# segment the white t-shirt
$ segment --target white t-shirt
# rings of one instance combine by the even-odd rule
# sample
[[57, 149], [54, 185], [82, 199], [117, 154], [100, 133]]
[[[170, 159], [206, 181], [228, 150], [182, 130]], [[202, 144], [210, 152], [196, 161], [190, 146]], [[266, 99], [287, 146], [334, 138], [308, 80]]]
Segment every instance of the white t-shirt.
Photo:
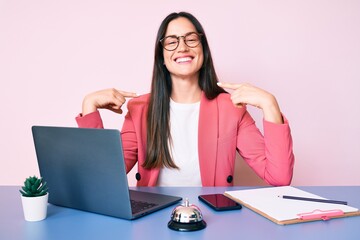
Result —
[[188, 104], [177, 103], [170, 99], [170, 129], [172, 140], [169, 145], [173, 160], [180, 169], [167, 168], [165, 167], [160, 170], [157, 186], [202, 186], [199, 163], [198, 150], [198, 126], [200, 102]]

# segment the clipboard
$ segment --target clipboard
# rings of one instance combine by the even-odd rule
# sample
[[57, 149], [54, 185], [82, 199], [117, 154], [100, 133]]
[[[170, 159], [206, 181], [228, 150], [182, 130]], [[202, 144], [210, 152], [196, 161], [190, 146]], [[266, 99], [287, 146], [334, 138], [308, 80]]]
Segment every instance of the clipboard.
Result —
[[329, 220], [335, 218], [340, 218], [360, 215], [359, 209], [347, 205], [296, 200], [282, 199], [279, 195], [290, 195], [311, 198], [326, 199], [320, 196], [289, 186], [285, 186], [283, 187], [271, 187], [243, 190], [227, 191], [223, 194], [275, 223], [280, 225], [284, 225], [323, 220]]

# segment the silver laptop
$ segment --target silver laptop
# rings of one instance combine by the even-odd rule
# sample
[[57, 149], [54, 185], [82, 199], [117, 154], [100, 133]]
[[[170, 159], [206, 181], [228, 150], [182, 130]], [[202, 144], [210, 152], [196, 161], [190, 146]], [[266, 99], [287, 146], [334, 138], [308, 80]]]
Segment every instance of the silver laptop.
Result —
[[135, 219], [179, 202], [183, 198], [175, 196], [129, 190], [125, 167], [121, 138], [119, 130], [105, 129], [73, 128], [64, 127], [33, 126], [32, 129], [33, 136], [40, 174], [47, 183], [49, 188], [49, 203], [57, 205], [110, 216], [126, 219]]

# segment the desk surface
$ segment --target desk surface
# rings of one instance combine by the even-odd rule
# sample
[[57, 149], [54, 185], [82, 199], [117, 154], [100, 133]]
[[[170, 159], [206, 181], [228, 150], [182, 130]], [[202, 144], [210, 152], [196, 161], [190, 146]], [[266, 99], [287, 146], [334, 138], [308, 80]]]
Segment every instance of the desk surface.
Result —
[[[36, 240], [77, 239], [170, 239], [280, 239], [299, 239], [304, 240], [317, 239], [360, 239], [360, 216], [344, 218], [282, 226], [276, 224], [256, 213], [246, 208], [225, 212], [217, 212], [198, 201], [198, 194], [221, 193], [227, 190], [233, 190], [244, 189], [244, 187], [237, 187], [227, 188], [217, 187], [195, 188], [197, 187], [185, 188], [180, 187], [172, 188], [134, 188], [144, 191], [158, 192], [166, 194], [177, 195], [189, 199], [190, 203], [197, 205], [202, 211], [204, 219], [208, 225], [204, 230], [193, 232], [179, 232], [168, 229], [167, 224], [170, 219], [170, 215], [174, 206], [169, 207], [136, 220], [131, 221], [50, 205], [48, 207], [48, 216], [46, 220], [38, 222], [28, 222], [24, 220], [20, 195], [18, 191], [19, 187], [11, 186], [0, 186], [0, 239], [32, 239]], [[360, 208], [360, 186], [344, 187], [298, 187], [326, 198], [347, 200], [350, 206]]]

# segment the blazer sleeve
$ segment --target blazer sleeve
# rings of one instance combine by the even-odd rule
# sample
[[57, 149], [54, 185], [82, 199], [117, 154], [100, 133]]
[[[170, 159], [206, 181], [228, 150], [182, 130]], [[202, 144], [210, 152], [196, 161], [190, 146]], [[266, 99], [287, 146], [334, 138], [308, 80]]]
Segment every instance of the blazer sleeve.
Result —
[[252, 169], [263, 179], [269, 184], [275, 186], [289, 185], [291, 182], [293, 174], [294, 158], [292, 147], [292, 138], [288, 120], [284, 117], [284, 124], [276, 124], [263, 120], [264, 135], [263, 136], [256, 126], [254, 121], [248, 112], [246, 112], [239, 126], [238, 130], [237, 145], [239, 153]]
[[102, 119], [101, 118], [99, 111], [95, 111], [95, 112], [90, 113], [83, 116], [81, 115], [83, 114], [79, 114], [75, 119], [78, 125], [78, 127], [83, 128], [104, 128]]
[[138, 160], [138, 144], [135, 127], [134, 124], [131, 113], [129, 110], [127, 114], [126, 114], [125, 118], [121, 132], [123, 145], [124, 157], [126, 165], [127, 173], [132, 169]]

